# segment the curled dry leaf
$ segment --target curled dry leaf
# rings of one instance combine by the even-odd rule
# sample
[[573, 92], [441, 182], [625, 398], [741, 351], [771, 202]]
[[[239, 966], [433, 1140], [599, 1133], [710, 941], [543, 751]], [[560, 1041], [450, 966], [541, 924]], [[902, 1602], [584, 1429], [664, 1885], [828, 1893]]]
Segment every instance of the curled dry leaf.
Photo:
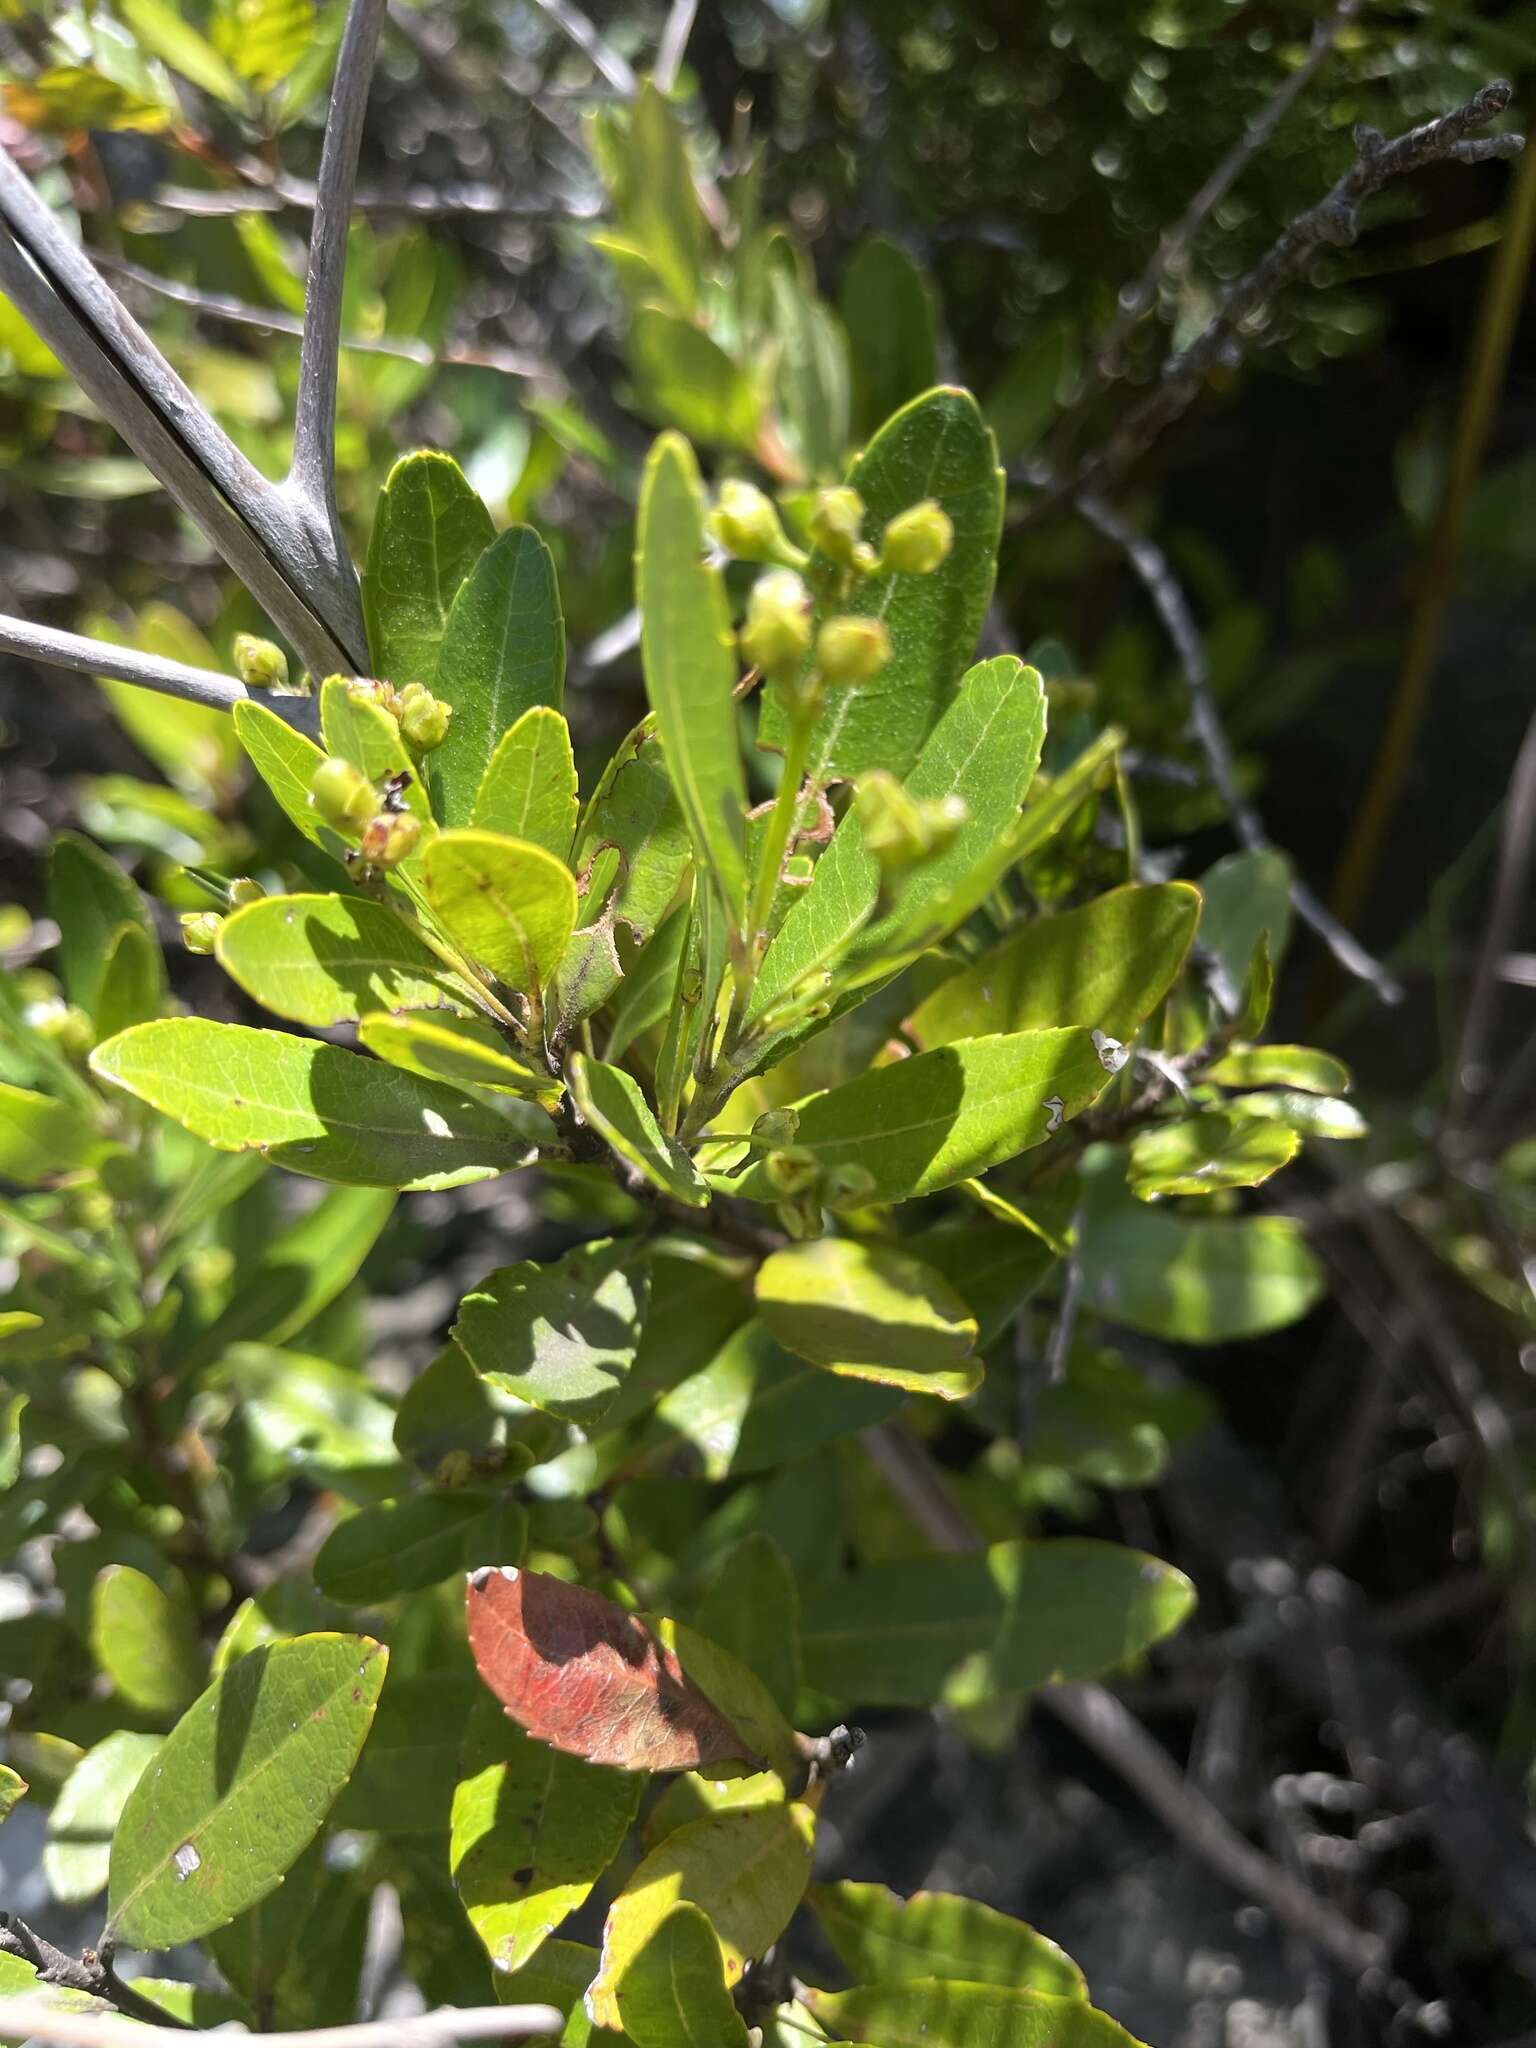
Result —
[[470, 1575], [466, 1596], [470, 1645], [479, 1673], [513, 1719], [533, 1738], [594, 1763], [647, 1771], [687, 1770], [736, 1760], [762, 1770], [766, 1760], [684, 1671], [677, 1655], [646, 1620], [587, 1589], [535, 1571], [485, 1567]]

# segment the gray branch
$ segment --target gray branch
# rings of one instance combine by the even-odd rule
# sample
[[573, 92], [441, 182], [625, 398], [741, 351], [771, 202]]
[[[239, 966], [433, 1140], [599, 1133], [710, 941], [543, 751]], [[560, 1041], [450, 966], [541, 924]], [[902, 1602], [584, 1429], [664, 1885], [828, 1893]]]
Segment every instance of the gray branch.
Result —
[[697, 13], [698, 0], [674, 0], [659, 43], [653, 74], [654, 83], [663, 94], [671, 94], [684, 57]]
[[[1252, 852], [1270, 851], [1273, 847], [1258, 811], [1242, 793], [1232, 752], [1213, 696], [1203, 640], [1186, 598], [1163, 551], [1093, 493], [1079, 489], [1074, 496], [1075, 505], [1090, 524], [1123, 553], [1146, 590], [1172, 642], [1185, 685], [1192, 728], [1205, 757], [1209, 775], [1241, 843]], [[1296, 914], [1316, 932], [1347, 972], [1370, 985], [1381, 1002], [1392, 1006], [1402, 1001], [1405, 993], [1398, 980], [1355, 939], [1300, 879], [1292, 875], [1289, 894]]]
[[384, 0], [351, 0], [339, 51], [322, 154], [310, 246], [292, 462], [287, 489], [307, 511], [317, 545], [328, 550], [338, 591], [349, 603], [348, 640], [360, 648], [367, 644], [356, 580], [346, 549], [335, 492], [335, 435], [337, 384], [348, 229], [366, 106], [385, 11]]
[[109, 643], [0, 615], [0, 652], [90, 675], [106, 676], [226, 712], [242, 701], [262, 702], [298, 729], [312, 735], [317, 729], [316, 699], [307, 696], [255, 693], [234, 678]]
[[354, 623], [357, 606], [354, 571], [345, 563], [345, 577], [316, 549], [309, 525], [290, 496], [256, 470], [201, 405], [48, 209], [6, 151], [0, 148], [0, 283], [97, 406], [256, 596], [308, 666], [321, 675], [337, 668], [355, 671], [366, 665]]
[[1502, 79], [1484, 87], [1461, 107], [1390, 140], [1364, 125], [1356, 131], [1354, 162], [1321, 201], [1290, 223], [1262, 259], [1228, 291], [1220, 312], [1185, 349], [1168, 360], [1156, 387], [1126, 415], [1106, 445], [1061, 478], [1029, 509], [1029, 518], [1125, 472], [1193, 402], [1211, 368], [1236, 357], [1280, 290], [1299, 276], [1319, 249], [1350, 247], [1358, 237], [1362, 204], [1392, 181], [1438, 162], [1474, 163], [1517, 156], [1525, 144], [1521, 135], [1475, 136], [1508, 108], [1513, 89]]
[[539, 9], [576, 47], [580, 48], [611, 87], [624, 98], [634, 98], [639, 89], [639, 82], [631, 66], [600, 34], [590, 19], [572, 0], [536, 0]]
[[1359, 14], [1363, 0], [1339, 0], [1331, 13], [1316, 22], [1307, 57], [1246, 127], [1238, 142], [1205, 179], [1176, 225], [1164, 234], [1140, 280], [1120, 294], [1120, 312], [1097, 346], [1097, 367], [1101, 385], [1118, 376], [1121, 351], [1133, 328], [1152, 307], [1164, 279], [1187, 261], [1201, 227], [1273, 135], [1288, 112], [1306, 90], [1330, 56], [1340, 30]]

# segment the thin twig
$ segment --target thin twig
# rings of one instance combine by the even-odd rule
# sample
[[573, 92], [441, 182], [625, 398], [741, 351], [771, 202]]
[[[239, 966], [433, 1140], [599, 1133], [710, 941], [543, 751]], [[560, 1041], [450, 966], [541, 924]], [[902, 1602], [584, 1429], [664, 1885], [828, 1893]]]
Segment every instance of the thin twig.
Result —
[[0, 652], [85, 674], [111, 677], [187, 701], [230, 712], [238, 702], [262, 702], [301, 731], [312, 734], [317, 728], [316, 700], [309, 696], [255, 693], [233, 677], [0, 614]]
[[[397, 189], [365, 188], [354, 193], [353, 212], [381, 216], [405, 215], [423, 219], [479, 218], [555, 222], [590, 220], [602, 210], [597, 199], [556, 201], [510, 192], [486, 181], [445, 180], [440, 186], [405, 185]], [[283, 175], [267, 183], [230, 190], [207, 190], [168, 185], [157, 189], [149, 205], [185, 217], [218, 218], [246, 213], [313, 212], [319, 195], [315, 183]]]
[[1470, 1108], [1487, 1092], [1491, 1079], [1490, 1050], [1505, 958], [1529, 899], [1531, 870], [1536, 851], [1536, 716], [1532, 716], [1517, 756], [1506, 796], [1494, 890], [1468, 1000], [1454, 1073], [1450, 1114], [1453, 1125], [1466, 1120]]
[[[1212, 782], [1240, 841], [1249, 851], [1271, 851], [1272, 844], [1259, 813], [1242, 793], [1232, 752], [1214, 700], [1203, 640], [1184, 594], [1163, 551], [1093, 492], [1078, 490], [1073, 501], [1086, 519], [1124, 554], [1146, 590], [1172, 642], [1185, 684], [1192, 728], [1204, 754]], [[1391, 1006], [1403, 1001], [1404, 989], [1390, 971], [1367, 952], [1300, 879], [1292, 875], [1289, 892], [1296, 914], [1318, 934], [1347, 972], [1369, 984], [1382, 1002]]]
[[1340, 30], [1359, 13], [1363, 0], [1339, 0], [1332, 13], [1316, 22], [1307, 56], [1244, 130], [1240, 139], [1203, 182], [1176, 225], [1165, 233], [1139, 281], [1121, 292], [1118, 314], [1096, 347], [1097, 369], [1101, 386], [1120, 375], [1120, 354], [1131, 331], [1154, 304], [1163, 281], [1187, 261], [1200, 229], [1268, 141], [1329, 58]]
[[[523, 2040], [559, 2033], [566, 2021], [556, 2008], [542, 2004], [457, 2009], [445, 2008], [413, 2017], [283, 2032], [234, 2034], [228, 2037], [256, 2048], [449, 2048], [456, 2042]], [[40, 1998], [0, 1999], [0, 2039], [32, 2039], [60, 2044], [62, 2048], [185, 2048], [184, 2030], [168, 2024], [144, 2024], [115, 2013], [74, 2013], [53, 2007]]]
[[[259, 307], [228, 294], [207, 292], [164, 277], [124, 258], [102, 256], [97, 259], [100, 268], [212, 320], [297, 337], [305, 331], [302, 318], [279, 310]], [[554, 365], [544, 359], [493, 346], [450, 344], [436, 350], [427, 344], [396, 337], [342, 336], [340, 348], [408, 361], [422, 367], [475, 367], [522, 379], [558, 381]]]
[[366, 105], [384, 16], [384, 0], [351, 0], [339, 50], [320, 167], [309, 255], [292, 458], [287, 488], [303, 505], [335, 559], [339, 594], [350, 597], [349, 641], [366, 646], [360, 596], [342, 528], [335, 486], [336, 396], [348, 233]]
[[671, 94], [684, 57], [697, 13], [698, 0], [674, 0], [659, 42], [653, 73], [654, 84], [661, 93]]
[[559, 30], [582, 51], [614, 90], [625, 98], [633, 98], [639, 91], [639, 82], [631, 66], [600, 34], [589, 18], [570, 0], [535, 0], [538, 7]]
[[1362, 203], [1395, 179], [1440, 162], [1474, 163], [1515, 157], [1525, 145], [1517, 134], [1473, 139], [1473, 131], [1485, 127], [1508, 108], [1513, 88], [1502, 79], [1488, 84], [1462, 106], [1390, 140], [1364, 125], [1355, 131], [1355, 159], [1325, 197], [1284, 229], [1264, 257], [1227, 292], [1220, 311], [1187, 347], [1167, 361], [1157, 386], [1127, 414], [1107, 443], [1054, 483], [1027, 513], [1029, 518], [1125, 472], [1194, 401], [1209, 370], [1237, 354], [1279, 291], [1301, 274], [1318, 249], [1349, 247], [1358, 238]]
[[[1236, 1890], [1267, 1908], [1278, 1920], [1315, 1943], [1345, 1970], [1357, 1976], [1385, 1959], [1386, 1945], [1376, 1936], [1358, 1928], [1236, 1832], [1217, 1808], [1182, 1777], [1164, 1750], [1118, 1700], [1097, 1684], [1045, 1686], [1032, 1694], [1033, 1701], [1065, 1724], [1127, 1783], [1177, 1838]], [[949, 1492], [923, 1445], [887, 1423], [863, 1431], [861, 1441], [872, 1462], [916, 1522], [939, 1549], [960, 1554], [981, 1548], [980, 1532]]]

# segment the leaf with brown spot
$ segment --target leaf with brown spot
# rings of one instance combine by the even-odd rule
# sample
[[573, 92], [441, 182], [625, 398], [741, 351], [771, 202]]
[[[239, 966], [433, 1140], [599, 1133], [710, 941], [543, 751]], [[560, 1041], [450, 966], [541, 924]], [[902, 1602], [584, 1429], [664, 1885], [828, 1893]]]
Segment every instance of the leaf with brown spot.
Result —
[[758, 1680], [721, 1650], [671, 1623], [632, 1614], [594, 1592], [538, 1572], [485, 1569], [471, 1575], [466, 1594], [470, 1645], [480, 1674], [514, 1721], [535, 1739], [592, 1762], [638, 1771], [675, 1771], [738, 1762], [760, 1771], [770, 1761], [787, 1768], [796, 1754], [794, 1737]]

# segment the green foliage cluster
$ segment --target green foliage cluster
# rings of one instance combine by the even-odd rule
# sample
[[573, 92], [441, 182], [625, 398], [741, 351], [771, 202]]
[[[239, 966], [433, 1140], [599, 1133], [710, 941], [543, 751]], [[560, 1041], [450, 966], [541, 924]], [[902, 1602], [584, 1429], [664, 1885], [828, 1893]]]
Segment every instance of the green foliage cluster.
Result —
[[[58, 1603], [0, 1625], [0, 1664], [30, 1681], [11, 1717], [0, 1797], [48, 1804], [47, 1881], [61, 1905], [105, 1899], [110, 1940], [156, 1953], [198, 1942], [220, 1983], [136, 1980], [175, 2019], [304, 2028], [352, 2016], [374, 1890], [400, 1895], [406, 1968], [431, 2003], [552, 2003], [571, 2043], [858, 2041], [1106, 2048], [1129, 2042], [1054, 1942], [973, 1900], [811, 1878], [819, 1811], [837, 1798], [833, 1729], [867, 1710], [947, 1707], [980, 1742], [1000, 1740], [1040, 1687], [1132, 1666], [1188, 1618], [1196, 1589], [1162, 1559], [1060, 1529], [1101, 1489], [1145, 1486], [1205, 1409], [1127, 1356], [1114, 1332], [1209, 1346], [1282, 1330], [1318, 1302], [1323, 1275], [1296, 1222], [1248, 1195], [1310, 1146], [1364, 1135], [1340, 1061], [1264, 1037], [1289, 921], [1289, 871], [1275, 855], [1233, 855], [1190, 882], [1148, 864], [1123, 730], [1089, 718], [1046, 650], [975, 658], [993, 598], [1004, 503], [995, 432], [969, 392], [940, 384], [926, 278], [892, 242], [866, 240], [829, 305], [794, 237], [759, 217], [755, 176], [709, 185], [667, 97], [650, 86], [593, 124], [634, 409], [661, 431], [638, 478], [633, 585], [648, 711], [604, 762], [572, 736], [559, 564], [513, 492], [487, 505], [455, 460], [426, 450], [395, 462], [373, 508], [363, 585], [373, 675], [288, 684], [285, 658], [247, 648], [246, 679], [310, 692], [318, 741], [274, 692], [224, 717], [107, 686], [113, 710], [169, 782], [98, 779], [83, 812], [100, 837], [152, 851], [163, 896], [229, 981], [198, 1015], [174, 995], [153, 903], [90, 838], [61, 835], [47, 877], [57, 948], [0, 980], [0, 1236], [19, 1276], [0, 1323], [0, 1555], [49, 1536]], [[406, 1196], [534, 1171], [582, 1222], [572, 1249], [475, 1275], [425, 1371], [393, 1391], [370, 1373], [362, 1275]], [[144, 126], [167, 67], [231, 110], [301, 111], [329, 61], [307, 2], [187, 10], [120, 0], [133, 41], [92, 124]], [[724, 1750], [655, 1772], [609, 1716], [612, 1672], [523, 1631], [538, 1679], [514, 1685], [464, 1626], [465, 1573], [597, 1594], [662, 1673], [625, 1710], [664, 1718], [671, 1685], [726, 1729]], [[983, 1542], [948, 1555], [915, 1530], [859, 1450], [869, 1431], [919, 1440], [963, 1431], [953, 1488]], [[140, 644], [216, 667], [186, 619], [151, 607], [136, 619]], [[78, 66], [34, 78], [28, 120], [78, 119]], [[348, 430], [387, 421], [415, 371], [376, 367]], [[803, 1905], [844, 1988], [818, 1988], [785, 1934]], [[82, 2000], [0, 1952], [0, 1991]], [[383, 289], [435, 299], [428, 262]], [[279, 268], [252, 216], [249, 260]], [[300, 1206], [286, 1175], [326, 1184]]]

